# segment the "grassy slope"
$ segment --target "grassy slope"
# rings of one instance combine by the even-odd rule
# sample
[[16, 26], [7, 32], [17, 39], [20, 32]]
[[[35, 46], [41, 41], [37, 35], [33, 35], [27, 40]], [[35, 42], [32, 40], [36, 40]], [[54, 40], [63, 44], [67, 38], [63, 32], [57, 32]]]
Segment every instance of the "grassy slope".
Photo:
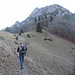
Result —
[[[72, 75], [74, 66], [75, 46], [75, 45], [65, 40], [60, 38], [45, 31], [42, 32], [44, 33], [37, 33], [34, 31], [30, 31], [32, 32], [23, 33], [21, 38], [19, 35], [19, 40], [17, 41], [15, 40], [15, 36], [12, 34], [5, 32], [0, 32], [0, 74], [7, 75], [18, 75], [19, 73], [19, 65], [18, 60], [15, 54], [14, 55], [14, 51], [16, 54], [16, 49], [19, 43], [21, 42], [25, 42], [25, 45], [26, 43], [28, 49], [26, 58], [25, 59], [25, 63], [27, 66], [31, 74], [32, 75]], [[54, 41], [44, 40], [44, 38], [48, 38], [53, 40]], [[27, 34], [30, 34], [31, 37], [29, 38], [28, 39]]]
[[[26, 63], [29, 68], [32, 75], [72, 75], [72, 74], [74, 70], [73, 71], [74, 65], [74, 58], [75, 54], [74, 56], [75, 52], [75, 45], [69, 42], [54, 35], [47, 33], [49, 32], [43, 31], [43, 33], [37, 33], [34, 31], [26, 33], [25, 33], [22, 35], [25, 39], [25, 41], [28, 45], [27, 44], [28, 48], [26, 60], [27, 63]], [[54, 41], [44, 40], [44, 38], [48, 38], [53, 40]], [[27, 34], [30, 34], [31, 37], [29, 38], [26, 37]]]
[[[14, 53], [16, 53], [16, 49], [18, 45], [21, 40], [17, 41], [16, 42], [15, 38], [14, 34], [13, 34], [6, 32], [0, 32], [0, 75], [18, 75], [20, 73], [19, 68], [18, 58], [17, 57]], [[19, 38], [22, 39], [22, 37]], [[16, 43], [17, 43], [17, 44], [16, 45]]]

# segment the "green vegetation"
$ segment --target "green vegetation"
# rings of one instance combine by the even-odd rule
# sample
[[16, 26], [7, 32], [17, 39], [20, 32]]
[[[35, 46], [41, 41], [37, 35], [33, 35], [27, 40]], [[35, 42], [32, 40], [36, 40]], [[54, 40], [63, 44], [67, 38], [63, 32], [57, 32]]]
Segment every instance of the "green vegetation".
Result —
[[23, 29], [21, 29], [19, 33], [20, 36], [23, 32], [24, 33]]
[[21, 33], [18, 34], [21, 36]]
[[36, 32], [38, 32], [42, 33], [42, 28], [40, 24], [40, 23], [39, 21], [36, 27]]
[[44, 40], [46, 40], [53, 41], [53, 40], [48, 38], [44, 38]]
[[27, 37], [30, 38], [31, 37], [30, 34], [27, 34]]

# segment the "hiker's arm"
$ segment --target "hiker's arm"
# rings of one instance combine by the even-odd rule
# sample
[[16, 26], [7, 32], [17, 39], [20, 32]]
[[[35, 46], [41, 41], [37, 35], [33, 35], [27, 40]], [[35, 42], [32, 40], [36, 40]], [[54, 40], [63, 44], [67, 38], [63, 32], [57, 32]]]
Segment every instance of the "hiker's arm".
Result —
[[17, 51], [17, 52], [21, 52], [18, 50], [20, 50], [18, 46]]

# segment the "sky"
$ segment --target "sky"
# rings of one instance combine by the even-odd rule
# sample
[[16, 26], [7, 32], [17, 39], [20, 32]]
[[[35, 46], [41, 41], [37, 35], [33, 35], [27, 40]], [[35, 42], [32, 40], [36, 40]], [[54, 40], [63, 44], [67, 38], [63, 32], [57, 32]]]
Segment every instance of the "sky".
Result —
[[0, 30], [5, 28], [8, 27], [12, 26], [16, 21], [19, 21], [20, 22], [26, 19], [36, 7], [41, 8], [42, 7], [49, 6], [54, 4], [58, 4], [62, 6], [67, 9], [73, 13], [75, 13], [75, 4], [74, 0], [0, 0]]

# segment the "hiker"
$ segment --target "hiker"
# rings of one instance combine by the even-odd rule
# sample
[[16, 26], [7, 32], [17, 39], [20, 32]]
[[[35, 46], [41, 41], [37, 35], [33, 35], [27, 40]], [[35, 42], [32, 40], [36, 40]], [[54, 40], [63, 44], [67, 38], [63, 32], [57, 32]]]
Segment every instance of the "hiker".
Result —
[[18, 40], [18, 35], [16, 35], [16, 40]]
[[25, 54], [26, 56], [27, 47], [23, 45], [25, 44], [21, 43], [19, 44], [21, 45], [17, 48], [17, 52], [19, 52], [19, 58], [21, 69], [23, 69], [24, 59]]

